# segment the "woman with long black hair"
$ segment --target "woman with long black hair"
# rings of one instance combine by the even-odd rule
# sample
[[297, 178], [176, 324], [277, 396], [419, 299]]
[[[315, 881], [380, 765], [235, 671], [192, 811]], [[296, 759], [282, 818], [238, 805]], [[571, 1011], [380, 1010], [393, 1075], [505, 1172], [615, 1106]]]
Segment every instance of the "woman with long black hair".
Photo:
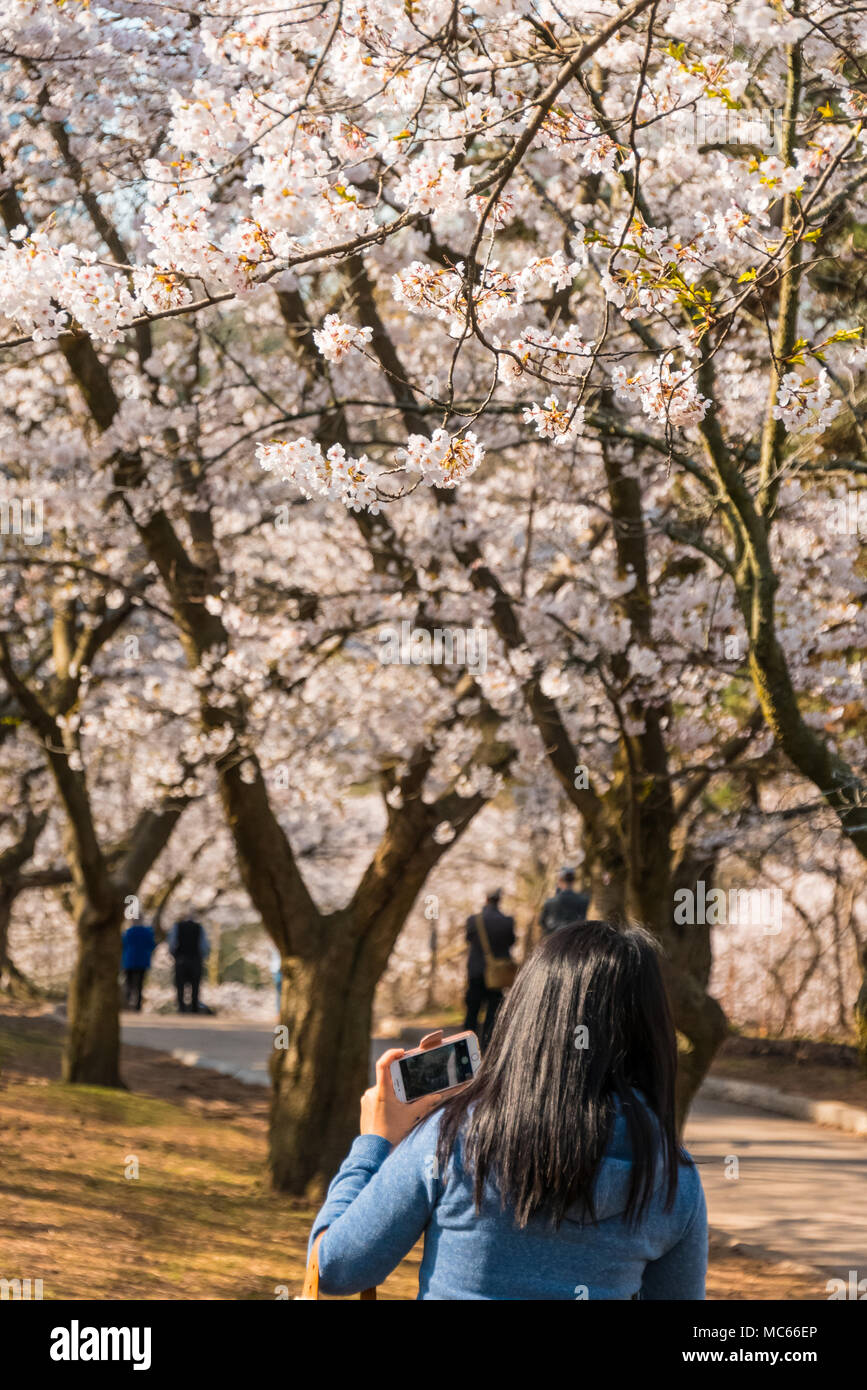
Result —
[[698, 1171], [677, 1140], [675, 1117], [676, 1040], [654, 940], [644, 929], [590, 922], [558, 930], [540, 945], [526, 964], [498, 1017], [488, 1051], [475, 1078], [451, 1097], [403, 1106], [393, 1095], [388, 1067], [402, 1052], [388, 1051], [377, 1066], [377, 1084], [363, 1096], [361, 1133], [335, 1178], [312, 1229], [311, 1244], [324, 1231], [318, 1250], [321, 1288], [325, 1294], [347, 1295], [382, 1282], [424, 1233], [418, 1297], [427, 1300], [704, 1299], [707, 1254], [706, 1208]]

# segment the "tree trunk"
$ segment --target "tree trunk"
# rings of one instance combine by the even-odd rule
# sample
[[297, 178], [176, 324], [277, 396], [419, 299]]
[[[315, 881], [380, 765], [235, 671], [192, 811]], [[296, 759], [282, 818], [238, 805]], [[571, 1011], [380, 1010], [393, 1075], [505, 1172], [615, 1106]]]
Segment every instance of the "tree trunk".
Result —
[[862, 972], [861, 987], [854, 1008], [856, 1036], [856, 1045], [858, 1050], [861, 1068], [864, 1074], [867, 1075], [867, 945], [861, 949], [860, 962]]
[[[36, 814], [28, 806], [23, 830], [19, 839], [0, 855], [0, 988], [7, 988], [13, 993], [21, 993], [26, 997], [36, 996], [38, 992], [15, 968], [8, 958], [8, 936], [14, 904], [25, 883], [22, 873], [23, 867], [33, 855], [48, 818], [47, 810]], [[20, 780], [19, 799], [26, 804], [28, 795], [28, 783], [26, 775]], [[46, 878], [44, 873], [30, 878]], [[50, 882], [53, 875], [49, 874], [46, 879]]]
[[428, 1010], [433, 1010], [436, 1006], [436, 991], [438, 967], [438, 924], [435, 918], [431, 922], [429, 936], [430, 964], [426, 995], [426, 1006]]
[[682, 1132], [692, 1102], [709, 1070], [715, 1055], [728, 1033], [728, 1020], [718, 1001], [708, 994], [702, 985], [689, 971], [675, 961], [666, 960], [664, 972], [676, 1028], [687, 1045], [679, 1044], [676, 1088], [677, 1128]]
[[5, 885], [0, 885], [0, 987], [2, 987], [7, 968], [8, 954], [8, 935], [14, 898], [14, 894]]
[[[665, 938], [668, 956], [667, 983], [677, 1029], [680, 1035], [677, 1087], [677, 1109], [678, 1127], [682, 1130], [691, 1104], [729, 1030], [729, 1023], [722, 1006], [707, 991], [712, 965], [711, 927], [705, 923], [680, 926], [672, 918], [670, 928]], [[671, 893], [686, 888], [696, 897], [699, 881], [703, 881], [708, 892], [714, 885], [719, 850], [696, 852], [687, 838], [672, 872]]]
[[23, 975], [8, 956], [8, 936], [14, 902], [16, 897], [16, 890], [0, 883], [0, 991], [11, 998], [29, 1002], [43, 997], [44, 992]]
[[586, 862], [590, 865], [592, 889], [591, 916], [637, 920], [656, 936], [663, 949], [663, 970], [674, 1022], [679, 1038], [676, 1100], [678, 1129], [682, 1130], [691, 1104], [729, 1030], [723, 1007], [707, 992], [711, 963], [710, 928], [702, 923], [680, 928], [673, 923], [674, 890], [687, 887], [695, 894], [698, 878], [712, 885], [716, 865], [714, 854], [695, 854], [685, 845], [674, 864], [670, 837], [664, 830], [671, 817], [651, 810], [656, 802], [649, 795], [641, 808], [631, 844], [624, 847], [617, 825], [603, 821], [605, 840], [585, 839]]
[[78, 952], [68, 994], [68, 1036], [63, 1065], [63, 1078], [65, 1082], [121, 1087], [119, 1060], [120, 1038], [119, 1019], [122, 910], [98, 915], [88, 908], [80, 912], [77, 920]]
[[277, 1035], [270, 1069], [273, 1083], [269, 1139], [269, 1167], [275, 1188], [318, 1201], [358, 1132], [359, 1100], [368, 1083], [372, 1006], [378, 973], [365, 962], [363, 948], [356, 951], [340, 932], [336, 946], [320, 961], [290, 957], [282, 961], [281, 1024], [287, 1034]]

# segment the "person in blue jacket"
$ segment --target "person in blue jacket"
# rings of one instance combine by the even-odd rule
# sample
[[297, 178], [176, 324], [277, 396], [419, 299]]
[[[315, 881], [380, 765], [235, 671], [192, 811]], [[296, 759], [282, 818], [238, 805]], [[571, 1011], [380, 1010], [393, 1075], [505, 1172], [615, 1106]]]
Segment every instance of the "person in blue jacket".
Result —
[[[403, 1052], [391, 1049], [377, 1062], [377, 1084], [362, 1097], [361, 1131], [335, 1178], [312, 1227], [310, 1249], [319, 1240], [320, 1289], [326, 1295], [347, 1296], [382, 1282], [423, 1235], [419, 1300], [683, 1300], [704, 1299], [708, 1236], [705, 1200], [697, 1168], [678, 1142], [675, 1114], [676, 1039], [654, 939], [645, 930], [593, 921], [556, 930], [540, 944], [523, 968], [498, 1018], [480, 1070], [459, 1092], [402, 1105], [391, 1088], [389, 1066]], [[440, 1034], [427, 1037], [425, 1046], [438, 1045]]]
[[122, 968], [124, 975], [124, 991], [126, 1007], [141, 1012], [143, 985], [156, 944], [153, 927], [138, 921], [125, 930], [122, 940]]

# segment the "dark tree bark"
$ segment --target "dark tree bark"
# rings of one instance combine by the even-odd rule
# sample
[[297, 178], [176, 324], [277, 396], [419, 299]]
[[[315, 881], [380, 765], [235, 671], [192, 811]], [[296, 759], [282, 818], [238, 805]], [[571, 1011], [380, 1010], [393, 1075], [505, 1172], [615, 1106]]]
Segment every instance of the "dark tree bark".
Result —
[[318, 959], [284, 958], [280, 1024], [286, 1031], [288, 1047], [275, 1046], [270, 1067], [273, 1085], [269, 1137], [269, 1166], [275, 1187], [316, 1200], [342, 1160], [357, 1128], [359, 1098], [367, 1085], [373, 996], [378, 977], [362, 941], [353, 943], [339, 921], [327, 930], [330, 939], [328, 953]]
[[856, 1036], [856, 1043], [862, 1070], [867, 1076], [867, 946], [863, 946], [860, 954], [861, 984], [854, 1008]]
[[62, 1070], [63, 1079], [68, 1082], [117, 1087], [122, 1085], [120, 1068], [119, 987], [123, 899], [109, 902], [101, 913], [95, 912], [91, 904], [82, 905], [77, 915], [76, 925], [78, 948], [68, 993], [68, 1031]]

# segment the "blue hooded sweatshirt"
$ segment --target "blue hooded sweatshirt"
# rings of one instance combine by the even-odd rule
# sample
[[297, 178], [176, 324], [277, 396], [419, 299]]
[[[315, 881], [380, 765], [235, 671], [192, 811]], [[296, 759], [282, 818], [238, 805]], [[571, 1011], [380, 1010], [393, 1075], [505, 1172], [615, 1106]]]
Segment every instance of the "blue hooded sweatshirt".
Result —
[[661, 1170], [646, 1215], [637, 1227], [629, 1227], [624, 1218], [632, 1166], [626, 1119], [618, 1106], [609, 1147], [598, 1171], [594, 1190], [596, 1226], [577, 1210], [567, 1213], [559, 1228], [538, 1216], [520, 1230], [509, 1210], [502, 1211], [497, 1190], [488, 1182], [479, 1213], [474, 1209], [472, 1180], [463, 1167], [459, 1141], [443, 1178], [437, 1173], [436, 1146], [440, 1115], [435, 1113], [395, 1147], [377, 1135], [358, 1136], [331, 1185], [314, 1223], [309, 1244], [325, 1229], [319, 1251], [320, 1289], [326, 1295], [347, 1296], [382, 1282], [424, 1234], [418, 1298], [422, 1300], [687, 1300], [704, 1298], [707, 1257], [707, 1218], [703, 1190], [695, 1163], [681, 1164], [674, 1207], [667, 1211]]
[[149, 970], [152, 956], [155, 949], [155, 936], [153, 928], [149, 925], [138, 923], [127, 928], [123, 934], [122, 943], [122, 970]]

